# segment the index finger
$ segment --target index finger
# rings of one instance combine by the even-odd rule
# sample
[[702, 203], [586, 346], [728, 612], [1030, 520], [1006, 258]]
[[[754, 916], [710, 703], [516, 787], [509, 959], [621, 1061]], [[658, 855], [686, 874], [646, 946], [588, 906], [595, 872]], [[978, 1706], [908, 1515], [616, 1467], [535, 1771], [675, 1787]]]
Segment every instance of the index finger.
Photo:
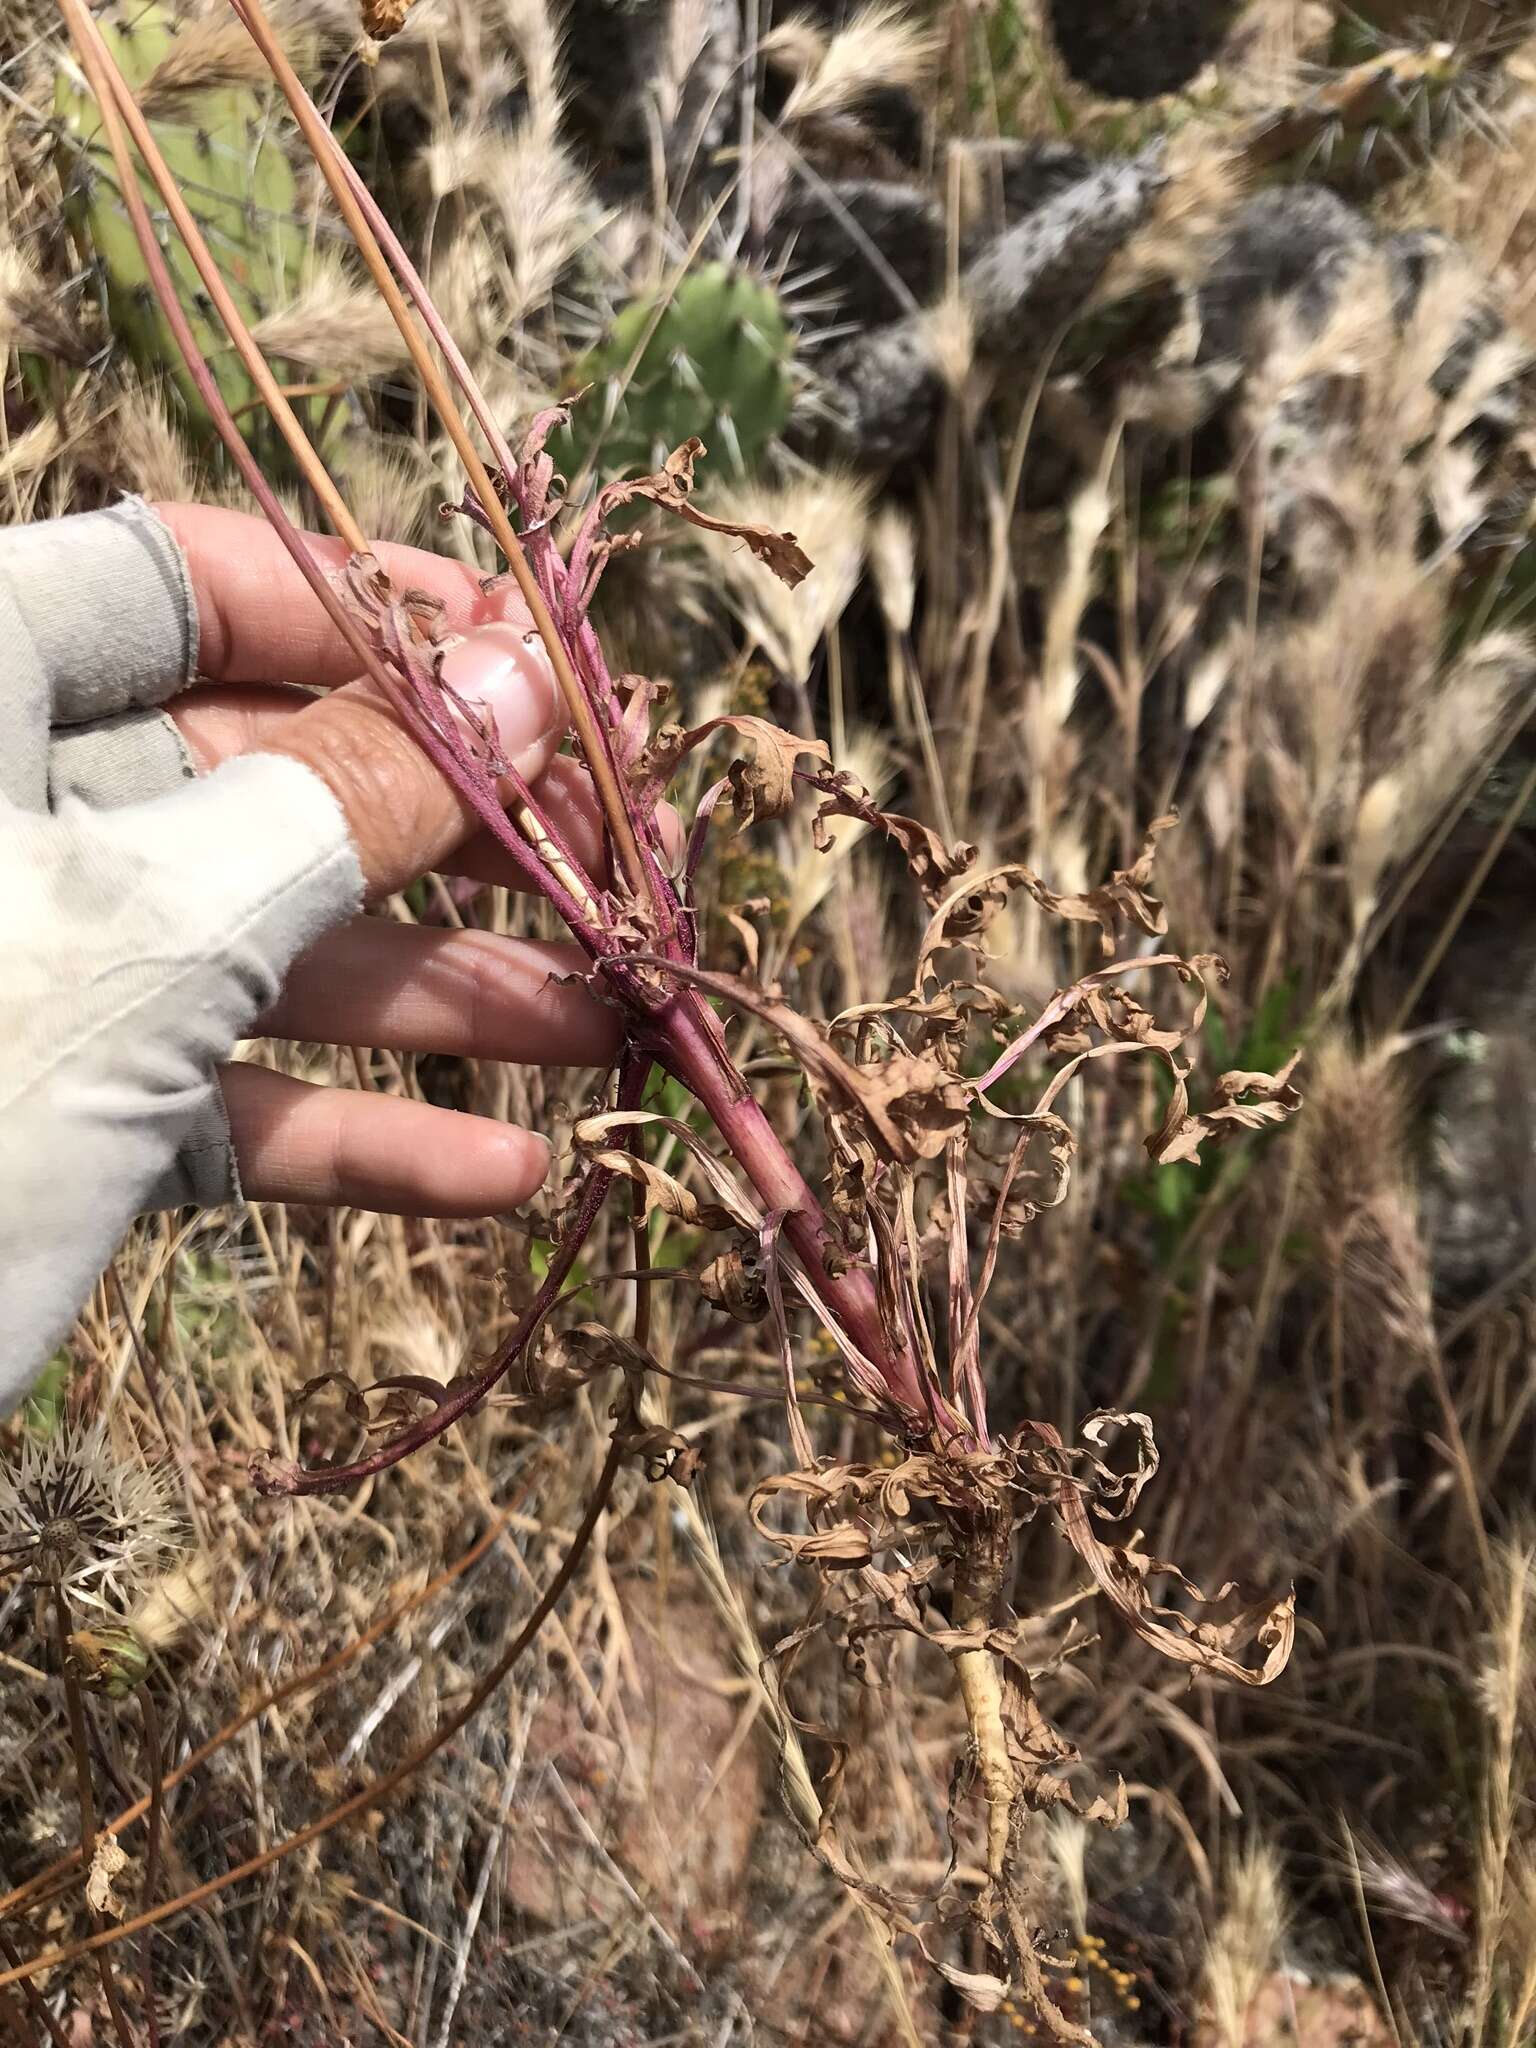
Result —
[[[354, 679], [358, 663], [279, 537], [265, 519], [206, 505], [165, 503], [152, 508], [171, 530], [186, 558], [199, 618], [199, 670], [208, 679], [228, 684], [285, 682], [313, 688], [333, 688]], [[499, 620], [524, 629], [532, 622], [515, 587], [509, 583], [486, 595], [479, 572], [468, 565], [420, 549], [380, 543], [376, 555], [400, 589], [422, 590], [444, 602], [447, 627], [459, 633]], [[326, 570], [343, 568], [350, 554], [345, 542], [332, 536], [304, 536], [316, 558]]]

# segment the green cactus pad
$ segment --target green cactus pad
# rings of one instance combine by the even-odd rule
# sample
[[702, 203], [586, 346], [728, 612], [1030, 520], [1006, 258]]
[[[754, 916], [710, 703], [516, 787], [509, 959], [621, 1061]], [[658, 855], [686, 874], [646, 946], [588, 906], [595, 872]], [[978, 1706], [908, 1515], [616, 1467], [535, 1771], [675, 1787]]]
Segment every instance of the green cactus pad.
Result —
[[655, 470], [670, 451], [695, 435], [704, 442], [716, 473], [747, 475], [789, 417], [792, 340], [781, 306], [771, 288], [715, 262], [686, 276], [662, 311], [652, 297], [635, 299], [619, 315], [607, 337], [579, 362], [568, 381], [573, 390], [591, 386], [576, 408], [571, 429], [553, 452], [571, 478], [590, 464], [601, 481]]
[[[152, 132], [242, 315], [250, 323], [293, 296], [303, 275], [310, 243], [300, 218], [294, 174], [273, 128], [269, 93], [244, 86], [212, 86], [179, 95], [172, 111], [151, 119]], [[213, 424], [190, 379], [153, 293], [106, 145], [96, 101], [72, 70], [60, 72], [56, 90], [68, 217], [84, 252], [100, 266], [114, 338], [140, 365], [171, 378], [193, 437], [206, 445], [216, 438]], [[165, 225], [161, 243], [183, 307], [224, 398], [238, 416], [256, 400], [255, 392], [145, 172], [140, 183], [153, 219]], [[183, 24], [175, 6], [135, 2], [97, 17], [104, 38], [129, 85], [139, 91], [174, 46]], [[262, 413], [246, 413], [241, 420], [264, 455], [269, 453]], [[278, 363], [275, 372], [286, 381], [290, 366]]]

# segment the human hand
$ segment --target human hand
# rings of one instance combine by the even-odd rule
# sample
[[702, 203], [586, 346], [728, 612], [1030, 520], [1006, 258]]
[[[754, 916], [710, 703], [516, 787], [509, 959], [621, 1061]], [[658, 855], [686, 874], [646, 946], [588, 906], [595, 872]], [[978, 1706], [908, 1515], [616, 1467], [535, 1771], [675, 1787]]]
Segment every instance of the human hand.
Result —
[[[203, 771], [242, 753], [288, 753], [316, 773], [337, 797], [358, 854], [368, 900], [375, 902], [431, 869], [514, 886], [512, 863], [419, 748], [371, 683], [351, 679], [354, 662], [281, 543], [265, 521], [206, 506], [163, 504], [154, 508], [183, 547], [200, 616], [199, 670], [212, 680], [166, 706]], [[511, 1061], [589, 1065], [611, 1060], [618, 1040], [614, 1013], [566, 976], [584, 964], [580, 949], [359, 916], [329, 934], [298, 959], [258, 1030], [273, 1037]], [[250, 1199], [342, 1204], [413, 1215], [464, 1216], [500, 1213], [530, 1198], [548, 1172], [549, 1146], [538, 1133], [396, 1097], [312, 1086], [258, 1065], [232, 1062], [219, 1069], [242, 1186]], [[592, 871], [603, 859], [599, 807], [585, 771], [558, 751], [565, 720], [553, 674], [515, 590], [484, 595], [471, 568], [415, 549], [381, 546], [377, 552], [399, 587], [423, 590], [444, 602], [449, 629], [469, 636], [445, 658], [445, 679], [493, 716], [506, 752]], [[315, 552], [337, 567], [346, 559], [342, 542], [313, 539]]]

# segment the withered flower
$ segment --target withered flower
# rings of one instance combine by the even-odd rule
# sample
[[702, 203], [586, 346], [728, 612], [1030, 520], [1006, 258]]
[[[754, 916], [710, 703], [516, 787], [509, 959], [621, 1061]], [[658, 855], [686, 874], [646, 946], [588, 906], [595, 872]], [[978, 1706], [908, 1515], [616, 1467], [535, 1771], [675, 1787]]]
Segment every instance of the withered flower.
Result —
[[46, 1438], [27, 1435], [14, 1455], [0, 1463], [0, 1558], [7, 1569], [24, 1571], [35, 1582], [59, 1588], [72, 1603], [103, 1610], [123, 1607], [180, 1546], [177, 1521], [171, 1510], [163, 1476], [143, 1462], [118, 1454], [104, 1419], [84, 1426], [63, 1425]]

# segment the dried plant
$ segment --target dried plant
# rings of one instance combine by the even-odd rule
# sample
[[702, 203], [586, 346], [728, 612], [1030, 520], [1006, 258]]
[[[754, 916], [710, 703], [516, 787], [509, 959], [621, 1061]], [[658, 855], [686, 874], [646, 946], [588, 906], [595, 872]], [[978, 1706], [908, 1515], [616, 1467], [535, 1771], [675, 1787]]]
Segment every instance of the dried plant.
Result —
[[0, 1550], [7, 1572], [20, 1571], [40, 1585], [59, 1590], [74, 1604], [121, 1613], [147, 1586], [178, 1546], [178, 1530], [163, 1481], [140, 1460], [115, 1450], [106, 1420], [85, 1425], [63, 1425], [44, 1440], [28, 1438], [16, 1463], [0, 1467]]
[[[1025, 1814], [1062, 1807], [1111, 1823], [1125, 1810], [1114, 1790], [1079, 1798], [1066, 1772], [1077, 1752], [1044, 1718], [1022, 1650], [1031, 1621], [1002, 1611], [1016, 1531], [1051, 1515], [1134, 1634], [1182, 1666], [1261, 1686], [1283, 1669], [1292, 1641], [1292, 1600], [1203, 1594], [1168, 1561], [1101, 1535], [1095, 1523], [1129, 1518], [1158, 1467], [1147, 1417], [1126, 1411], [1088, 1416], [1073, 1447], [1042, 1420], [1000, 1433], [988, 1417], [980, 1319], [1004, 1247], [1064, 1195], [1077, 1142], [1057, 1103], [1100, 1062], [1149, 1059], [1168, 1077], [1166, 1108], [1145, 1142], [1152, 1162], [1177, 1162], [1290, 1117], [1299, 1102], [1288, 1071], [1223, 1073], [1207, 1107], [1193, 1106], [1186, 1040], [1199, 1031], [1220, 963], [1161, 950], [1117, 955], [1123, 933], [1161, 938], [1167, 919], [1151, 885], [1160, 818], [1134, 858], [1102, 887], [1064, 895], [1020, 862], [992, 864], [876, 801], [819, 743], [742, 713], [653, 726], [654, 685], [610, 674], [589, 612], [610, 559], [635, 541], [609, 524], [621, 508], [649, 504], [706, 532], [745, 589], [752, 624], [790, 673], [804, 673], [807, 646], [765, 577], [794, 588], [817, 574], [793, 533], [694, 501], [697, 440], [678, 448], [655, 474], [608, 483], [587, 507], [563, 508], [547, 441], [567, 412], [546, 409], [513, 454], [410, 261], [313, 107], [256, 0], [234, 5], [275, 76], [469, 476], [460, 511], [493, 537], [546, 645], [607, 824], [609, 873], [590, 877], [467, 706], [455, 705], [439, 677], [444, 640], [435, 616], [394, 588], [323, 470], [237, 312], [105, 44], [77, 0], [64, 9], [102, 113], [145, 264], [192, 379], [244, 477], [365, 670], [584, 949], [593, 981], [624, 1013], [627, 1039], [611, 1100], [574, 1125], [580, 1169], [542, 1285], [491, 1363], [441, 1383], [413, 1371], [360, 1383], [328, 1370], [298, 1400], [338, 1390], [369, 1445], [356, 1459], [311, 1465], [267, 1459], [256, 1476], [263, 1491], [305, 1496], [351, 1487], [421, 1450], [498, 1390], [531, 1417], [599, 1374], [622, 1388], [606, 1475], [624, 1454], [685, 1483], [697, 1453], [647, 1411], [653, 1373], [643, 1309], [629, 1338], [595, 1323], [545, 1331], [610, 1189], [627, 1182], [639, 1222], [660, 1213], [716, 1239], [698, 1280], [708, 1300], [743, 1320], [766, 1320], [781, 1368], [794, 1466], [759, 1485], [751, 1512], [764, 1537], [821, 1579], [812, 1631], [833, 1625], [853, 1655], [902, 1631], [938, 1649], [953, 1666], [985, 1817], [985, 1883], [965, 1908], [992, 1966], [962, 1966], [896, 1895], [862, 1877], [838, 1838], [831, 1787], [822, 1792], [816, 1852], [970, 1998], [991, 2007], [1016, 1978], [1061, 2038], [1088, 2039], [1050, 2000], [1016, 1865]], [[792, 1009], [774, 986], [703, 964], [693, 877], [719, 815], [743, 828], [785, 816], [802, 796], [818, 806], [812, 830], [851, 819], [903, 861], [927, 916], [909, 992], [819, 1022]], [[293, 456], [355, 552], [344, 579], [328, 582], [256, 465], [191, 340], [130, 167], [130, 136]], [[1029, 1016], [988, 982], [988, 927], [1016, 894], [1097, 939], [1100, 961]], [[819, 1324], [838, 1351], [850, 1394], [898, 1446], [889, 1465], [818, 1454], [800, 1401], [792, 1304]], [[818, 1112], [827, 1165], [822, 1192], [774, 1128], [732, 1053], [724, 1019], [746, 1018], [783, 1049]], [[681, 865], [670, 861], [657, 807], [685, 762], [726, 738], [749, 743], [698, 801]], [[827, 583], [808, 629], [817, 636], [845, 605], [859, 557], [844, 508]], [[690, 1123], [646, 1105], [653, 1069], [680, 1081], [710, 1118], [718, 1151]], [[430, 330], [491, 453], [489, 472], [422, 338]], [[855, 78], [836, 37], [816, 77]], [[1189, 1017], [1158, 1017], [1141, 998], [1163, 987]], [[773, 1652], [787, 1672], [807, 1632], [797, 1630]], [[866, 21], [858, 33], [884, 50], [888, 26]]]
[[[932, 1059], [971, 1105], [963, 1170], [987, 1435], [1006, 1450], [1043, 1416], [1075, 1447], [1085, 1411], [1152, 1415], [1168, 1456], [1124, 1526], [1129, 1550], [1300, 1592], [1295, 1649], [1282, 1686], [1199, 1684], [1116, 1621], [1061, 1532], [1061, 1488], [1013, 1533], [994, 1663], [1034, 1795], [1130, 1805], [1113, 1833], [1058, 1805], [1018, 1826], [1006, 1886], [1033, 1926], [1045, 1997], [1098, 2038], [1212, 2040], [1211, 1931], [1245, 1973], [1234, 2039], [1347, 2032], [1412, 2040], [1509, 2045], [1530, 2027], [1531, 1865], [1522, 1726], [1493, 1718], [1505, 1537], [1530, 1488], [1529, 981], [1519, 863], [1529, 848], [1530, 58], [1514, 27], [1480, 56], [1474, 22], [1361, 34], [1316, 8], [1246, 8], [1211, 71], [1151, 103], [1111, 99], [1070, 77], [1047, 8], [941, 9], [905, 91], [858, 16], [834, 65], [832, 23], [710, 4], [581, 11], [563, 44], [542, 5], [420, 0], [391, 41], [359, 49], [351, 0], [304, 0], [292, 53], [411, 252], [498, 425], [534, 415], [623, 315], [718, 264], [777, 294], [798, 341], [791, 429], [743, 480], [710, 429], [693, 510], [796, 535], [820, 582], [790, 590], [733, 537], [652, 521], [608, 556], [594, 610], [609, 668], [673, 681], [634, 727], [769, 715], [806, 733], [824, 703], [835, 762], [870, 798], [807, 832], [831, 764], [796, 756], [791, 808], [730, 834], [759, 766], [751, 738], [719, 726], [679, 761], [669, 792], [687, 820], [719, 785], [688, 893], [734, 1063], [838, 1231], [855, 1210], [919, 1258], [900, 1310], [949, 1385], [949, 1148], [846, 1189], [868, 1113], [808, 1084], [771, 1005], [780, 1000], [869, 1085], [898, 1058]], [[954, 1995], [888, 1946], [999, 1979], [1006, 1963], [981, 1931], [989, 1809], [959, 1688], [953, 1502], [910, 1495], [965, 1448], [903, 1441], [904, 1412], [862, 1396], [734, 1153], [678, 1082], [653, 1076], [640, 1108], [681, 1125], [614, 1126], [611, 1082], [263, 1043], [258, 1057], [327, 1079], [451, 1099], [551, 1130], [558, 1188], [529, 1219], [451, 1227], [273, 1211], [143, 1226], [121, 1260], [128, 1300], [90, 1305], [70, 1359], [79, 1394], [110, 1388], [155, 1442], [161, 1418], [124, 1346], [142, 1323], [186, 1488], [220, 1577], [212, 1614], [150, 1662], [193, 1744], [158, 1890], [130, 1900], [127, 1949], [160, 1944], [162, 2035], [218, 2043], [307, 2010], [326, 2039], [373, 2027], [422, 2042], [529, 2025], [587, 2041], [802, 2028], [828, 2039], [937, 2038]], [[981, 849], [953, 886], [1022, 863], [1068, 898], [1136, 864], [1145, 822], [1178, 807], [1155, 861], [1183, 959], [1226, 958], [1201, 1017], [1155, 934], [1119, 919], [1112, 968], [1200, 1072], [1269, 1071], [1306, 1043], [1308, 1111], [1298, 1134], [1153, 1166], [1144, 1147], [1175, 1085], [1156, 1053], [1099, 1049], [1054, 1099], [1078, 1142], [1067, 1198], [1024, 1222], [1055, 1184], [1050, 1131], [1036, 1131], [1005, 1195], [1012, 1137], [971, 1085], [1094, 966], [1096, 932], [1014, 887], [969, 949], [914, 967], [932, 911], [882, 813]], [[94, 281], [52, 229], [77, 167], [51, 160], [52, 7], [24, 0], [0, 30], [0, 205], [25, 268], [0, 467], [10, 518], [90, 505], [110, 483], [253, 502], [217, 450], [190, 456], [162, 370], [67, 354], [112, 345]], [[428, 398], [322, 369], [340, 389], [324, 454], [362, 538], [423, 536], [490, 571], [503, 561], [475, 518], [434, 522], [465, 470]], [[3, 1911], [20, 1960], [78, 1946], [68, 1730], [12, 1665], [0, 1847], [21, 1879]], [[252, 1500], [244, 1460], [381, 1450], [515, 1333], [591, 1166], [613, 1153], [620, 1189], [523, 1361], [439, 1442], [353, 1494]], [[496, 1710], [458, 1718], [563, 1561], [622, 1386], [630, 1445], [569, 1590]], [[1233, 1835], [1270, 1842], [1295, 1916], [1288, 1951], [1239, 1947]], [[786, 1853], [768, 1764], [751, 1858], [706, 1902], [759, 1748], [778, 1750], [795, 1824], [846, 1874]], [[391, 913], [555, 935], [543, 901], [429, 889]], [[968, 1012], [958, 1073], [911, 1005], [970, 972], [998, 1001]], [[984, 1094], [1027, 1118], [1073, 1049], [1048, 1032]], [[158, 1775], [132, 1705], [89, 1702], [131, 1793]], [[259, 1890], [296, 1939], [250, 1990], [243, 1900]], [[1044, 2027], [1020, 1951], [1014, 1992], [971, 2027], [987, 2042]], [[827, 1468], [785, 1457], [777, 1279], [802, 1429]], [[891, 1535], [893, 1549], [769, 1570], [808, 1535], [847, 1545]], [[96, 2003], [89, 1953], [46, 1979], [54, 2010]], [[312, 165], [297, 184], [315, 248], [340, 226]], [[648, 1718], [652, 1655], [685, 1674], [668, 1712]], [[310, 527], [330, 516], [314, 487], [283, 483], [280, 505]], [[1321, 1954], [1360, 1979], [1346, 1998], [1300, 1976]], [[497, 1528], [470, 1599], [449, 1569]], [[591, 503], [579, 482], [553, 531], [566, 550]], [[6, 1649], [49, 1667], [17, 1602]], [[698, 1792], [706, 1837], [669, 1816], [679, 1785]], [[1120, 1473], [1140, 1439], [1107, 1425], [1103, 1461]], [[626, 1209], [652, 1201], [643, 1258]], [[880, 1520], [897, 1471], [907, 1518]]]

